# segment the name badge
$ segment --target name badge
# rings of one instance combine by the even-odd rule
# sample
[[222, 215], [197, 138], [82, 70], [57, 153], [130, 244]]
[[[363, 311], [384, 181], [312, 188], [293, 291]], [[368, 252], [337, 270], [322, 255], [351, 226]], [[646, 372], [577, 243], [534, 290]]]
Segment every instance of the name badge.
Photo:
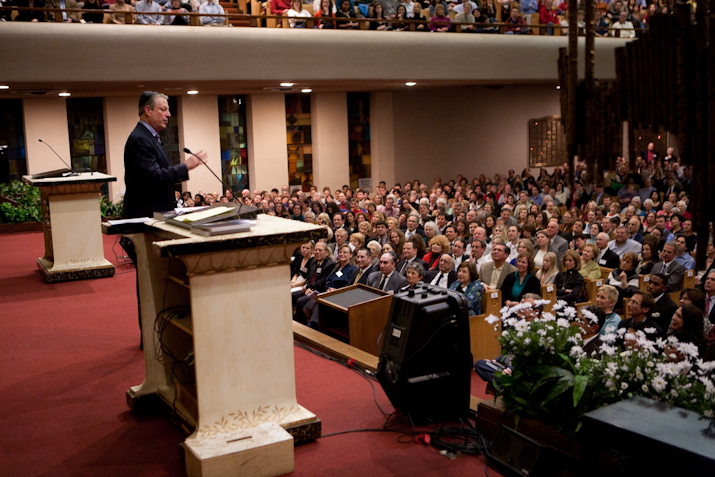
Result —
[[307, 267], [304, 266], [300, 268], [300, 271], [304, 273], [307, 273], [308, 270]]
[[343, 272], [342, 271], [338, 271], [337, 273], [336, 271], [336, 275], [337, 277], [341, 277], [343, 276]]
[[296, 256], [295, 258], [295, 256], [291, 256], [290, 260], [291, 262], [295, 261]]
[[608, 262], [604, 259], [600, 259], [602, 260], [599, 260], [599, 263], [600, 265], [604, 265]]
[[316, 273], [321, 273], [322, 271], [322, 266], [321, 268], [317, 268], [316, 271]]

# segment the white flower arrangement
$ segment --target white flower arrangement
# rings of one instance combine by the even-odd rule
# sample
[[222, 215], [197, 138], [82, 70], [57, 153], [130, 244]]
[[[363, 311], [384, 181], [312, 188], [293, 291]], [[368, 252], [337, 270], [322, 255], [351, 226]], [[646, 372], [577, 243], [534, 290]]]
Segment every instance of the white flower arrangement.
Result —
[[[577, 314], [575, 309], [560, 300], [552, 308], [551, 313], [532, 310], [532, 305], [525, 303], [502, 308], [500, 318], [489, 316], [486, 321], [493, 325], [501, 321], [503, 329], [500, 340], [504, 354], [511, 355], [513, 368], [512, 375], [503, 374], [496, 376], [499, 381], [498, 391], [508, 411], [548, 421], [565, 430], [576, 431], [580, 428], [580, 416], [586, 412], [634, 396], [642, 396], [697, 412], [708, 418], [715, 418], [715, 362], [706, 362], [698, 358], [698, 348], [690, 343], [680, 343], [674, 336], [650, 342], [646, 335], [650, 330], [627, 333], [624, 328], [610, 330], [601, 337], [600, 356], [588, 356], [584, 350], [581, 328], [572, 324]], [[598, 321], [594, 315], [585, 309], [582, 316], [591, 322]]]

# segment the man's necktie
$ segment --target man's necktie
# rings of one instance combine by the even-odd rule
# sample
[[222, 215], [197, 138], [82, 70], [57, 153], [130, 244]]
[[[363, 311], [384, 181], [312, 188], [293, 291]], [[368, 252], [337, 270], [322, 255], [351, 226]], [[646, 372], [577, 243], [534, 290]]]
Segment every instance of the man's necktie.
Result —
[[383, 275], [378, 287], [381, 290], [383, 290], [386, 282], [387, 277], [384, 275]]
[[158, 144], [162, 144], [161, 139], [158, 133], [156, 136], [155, 136], [157, 140], [160, 143]]
[[363, 274], [363, 270], [361, 268], [356, 276], [352, 284], [356, 284], [358, 283], [360, 279]]
[[667, 266], [667, 265], [668, 264], [664, 263], [662, 268], [660, 272], [660, 273], [665, 274], [666, 274]]

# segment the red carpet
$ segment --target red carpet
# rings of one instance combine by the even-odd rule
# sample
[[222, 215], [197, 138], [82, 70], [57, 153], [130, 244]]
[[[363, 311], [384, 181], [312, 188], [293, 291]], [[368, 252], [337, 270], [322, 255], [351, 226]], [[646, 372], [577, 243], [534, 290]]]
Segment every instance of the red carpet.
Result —
[[[143, 352], [138, 349], [139, 337], [136, 313], [135, 274], [132, 266], [117, 264], [115, 254], [124, 254], [114, 237], [104, 236], [105, 256], [118, 266], [115, 277], [45, 285], [34, 263], [44, 250], [42, 233], [0, 234], [0, 322], [3, 331], [0, 335], [0, 430], [0, 476], [185, 476], [180, 444], [185, 437], [162, 417], [136, 415], [127, 408], [124, 391], [143, 380]], [[474, 476], [485, 475], [484, 457], [462, 456], [449, 460], [432, 447], [398, 442], [399, 434], [368, 432], [328, 436], [295, 449], [295, 476], [402, 476], [411, 475]], [[322, 419], [324, 435], [342, 431], [383, 427], [384, 416], [375, 404], [370, 382], [351, 370], [295, 347], [298, 402]], [[378, 384], [374, 382], [378, 404], [388, 413], [393, 410]], [[484, 384], [474, 376], [472, 393], [483, 398]], [[488, 475], [500, 475], [490, 468]]]

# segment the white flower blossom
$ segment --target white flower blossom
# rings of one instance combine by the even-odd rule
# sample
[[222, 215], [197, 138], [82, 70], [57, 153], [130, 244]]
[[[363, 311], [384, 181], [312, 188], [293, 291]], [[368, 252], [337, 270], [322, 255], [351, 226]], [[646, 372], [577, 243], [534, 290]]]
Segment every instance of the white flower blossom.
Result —
[[490, 315], [486, 317], [485, 320], [488, 324], [492, 325], [496, 323], [500, 320], [497, 316], [493, 315]]
[[519, 332], [524, 332], [529, 330], [530, 326], [529, 322], [525, 320], [520, 320], [514, 325], [514, 329]]
[[566, 328], [570, 326], [570, 324], [568, 320], [563, 318], [559, 318], [556, 322], [557, 326], [561, 327]]
[[655, 391], [659, 393], [663, 391], [666, 387], [667, 386], [667, 382], [664, 378], [660, 376], [657, 376], [651, 380], [651, 385]]
[[644, 392], [648, 392], [649, 390], [647, 384], [643, 384], [641, 387], [641, 388]]
[[629, 386], [627, 382], [621, 382], [621, 385], [620, 386], [622, 390], [626, 390]]
[[531, 343], [531, 339], [527, 337], [528, 338], [525, 338], [523, 342], [525, 346], [526, 345], [529, 345]]
[[646, 327], [648, 328], [644, 328], [645, 333], [648, 334], [655, 334], [657, 330], [653, 327]]
[[582, 315], [586, 318], [592, 323], [598, 323], [598, 319], [595, 314], [586, 309], [582, 309], [581, 311]]
[[585, 353], [582, 347], [578, 346], [573, 346], [571, 349], [569, 354], [574, 357], [578, 358], [584, 355], [585, 355]]

